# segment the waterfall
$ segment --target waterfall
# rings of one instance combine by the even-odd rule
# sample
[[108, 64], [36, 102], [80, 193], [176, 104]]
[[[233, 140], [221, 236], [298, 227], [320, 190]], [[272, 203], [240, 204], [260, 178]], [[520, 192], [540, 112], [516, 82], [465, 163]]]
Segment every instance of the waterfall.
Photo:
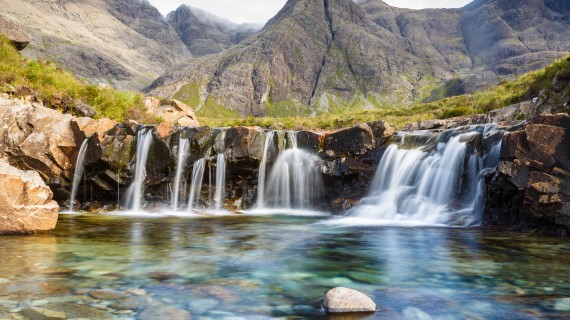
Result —
[[265, 191], [266, 171], [268, 158], [268, 154], [270, 150], [271, 144], [274, 138], [275, 131], [271, 131], [266, 133], [262, 158], [259, 169], [258, 181], [257, 200], [257, 207], [262, 209], [265, 205]]
[[[498, 165], [498, 155], [500, 151], [500, 140], [486, 144], [481, 142], [497, 132], [494, 126], [475, 126], [445, 131], [435, 137], [435, 144], [430, 144], [432, 139], [426, 139], [429, 143], [410, 147], [410, 139], [412, 145], [417, 141], [425, 140], [420, 137], [433, 133], [427, 132], [399, 133], [400, 142], [392, 144], [387, 148], [381, 160], [368, 195], [359, 205], [347, 214], [350, 216], [375, 220], [379, 223], [404, 223], [432, 225], [436, 224], [468, 226], [480, 223], [480, 211], [484, 190], [484, 170]], [[491, 146], [485, 151], [485, 145]]]
[[144, 194], [144, 181], [146, 177], [146, 164], [152, 141], [152, 127], [142, 127], [138, 130], [137, 137], [137, 147], [135, 171], [135, 175], [127, 193], [128, 193], [129, 205], [130, 203], [129, 210], [138, 211], [141, 209], [141, 205]]
[[74, 212], [74, 204], [76, 197], [79, 185], [85, 169], [84, 164], [85, 157], [89, 141], [89, 137], [82, 142], [78, 155], [76, 163], [74, 172], [72, 188], [69, 205], [69, 212]]
[[267, 187], [264, 194], [264, 208], [290, 209], [309, 209], [313, 200], [321, 194], [322, 190], [322, 182], [320, 173], [316, 164], [319, 158], [299, 148], [297, 142], [297, 134], [290, 131], [287, 135], [291, 148], [284, 150], [276, 160], [271, 169], [267, 183]]
[[219, 141], [217, 158], [216, 167], [216, 184], [214, 196], [215, 210], [221, 210], [224, 202], [225, 186], [226, 169], [225, 156], [224, 154], [225, 150], [225, 140], [226, 132], [225, 130], [219, 135], [221, 138]]
[[172, 203], [172, 207], [175, 212], [178, 208], [180, 192], [180, 188], [183, 183], [185, 183], [182, 178], [185, 165], [186, 161], [190, 154], [189, 153], [190, 146], [189, 143], [189, 139], [180, 138], [179, 140], [177, 160], [177, 164], [175, 176], [173, 196]]
[[188, 210], [190, 211], [195, 208], [197, 203], [200, 199], [200, 194], [202, 187], [204, 175], [205, 167], [205, 159], [200, 159], [194, 163], [194, 165], [191, 179], [191, 185], [188, 204]]

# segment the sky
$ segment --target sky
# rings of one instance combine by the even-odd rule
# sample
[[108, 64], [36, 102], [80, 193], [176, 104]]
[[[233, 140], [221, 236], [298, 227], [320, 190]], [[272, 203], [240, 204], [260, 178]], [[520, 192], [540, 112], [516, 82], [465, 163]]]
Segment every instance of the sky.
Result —
[[[149, 0], [151, 4], [158, 8], [161, 13], [165, 15], [174, 10], [181, 5], [185, 4], [205, 10], [217, 16], [225, 18], [237, 23], [253, 23], [262, 24], [266, 22], [276, 14], [285, 4], [287, 0]], [[447, 8], [462, 7], [473, 0], [383, 0], [387, 3], [393, 6], [405, 8], [419, 9], [424, 8]]]

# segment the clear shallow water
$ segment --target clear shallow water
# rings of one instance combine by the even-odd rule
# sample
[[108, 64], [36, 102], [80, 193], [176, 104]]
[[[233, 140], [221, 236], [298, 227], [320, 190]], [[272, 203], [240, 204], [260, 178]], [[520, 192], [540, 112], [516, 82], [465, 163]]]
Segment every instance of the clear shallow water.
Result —
[[[237, 317], [262, 319], [276, 317], [326, 318], [318, 305], [326, 290], [338, 286], [350, 287], [368, 293], [383, 310], [369, 318], [388, 319], [558, 319], [570, 318], [570, 307], [563, 299], [570, 296], [570, 244], [567, 239], [489, 232], [476, 229], [374, 227], [334, 227], [321, 223], [330, 218], [289, 216], [230, 216], [206, 218], [156, 218], [62, 215], [56, 231], [52, 234], [23, 237], [12, 236], [0, 238], [0, 316], [17, 318], [15, 311], [26, 304], [49, 307], [54, 302], [78, 303], [98, 308], [118, 319], [136, 318], [151, 299], [155, 305], [168, 306], [189, 311], [195, 319]], [[87, 290], [101, 288], [121, 291], [134, 290], [148, 301], [130, 309], [119, 308], [116, 301], [93, 300], [87, 297]]]

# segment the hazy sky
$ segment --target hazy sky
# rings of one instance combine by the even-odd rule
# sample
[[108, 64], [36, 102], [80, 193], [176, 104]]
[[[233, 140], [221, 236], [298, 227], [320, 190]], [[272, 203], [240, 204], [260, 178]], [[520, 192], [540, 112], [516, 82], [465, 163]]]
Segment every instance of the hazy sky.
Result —
[[[165, 15], [174, 10], [182, 4], [187, 4], [194, 7], [200, 8], [213, 14], [230, 20], [237, 23], [249, 22], [256, 23], [264, 23], [276, 14], [285, 4], [286, 0], [148, 0]], [[444, 8], [461, 7], [473, 0], [383, 0], [387, 3], [393, 6], [417, 9], [424, 8]]]

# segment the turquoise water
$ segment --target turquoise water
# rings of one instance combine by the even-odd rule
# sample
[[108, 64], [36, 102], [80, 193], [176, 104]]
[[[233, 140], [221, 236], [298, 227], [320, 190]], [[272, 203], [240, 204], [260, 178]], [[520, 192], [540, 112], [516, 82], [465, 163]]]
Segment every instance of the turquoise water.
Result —
[[[116, 320], [139, 318], [145, 309], [168, 307], [189, 311], [193, 319], [228, 318], [264, 319], [273, 317], [298, 318], [327, 318], [321, 309], [319, 301], [327, 290], [340, 285], [360, 290], [373, 298], [382, 310], [369, 318], [388, 319], [557, 319], [570, 318], [570, 289], [570, 244], [567, 239], [485, 231], [477, 229], [372, 227], [332, 227], [319, 223], [328, 219], [323, 217], [230, 216], [210, 218], [154, 218], [71, 215], [61, 217], [55, 232], [36, 236], [11, 236], [0, 238], [0, 317], [20, 319], [19, 310], [28, 305], [65, 310], [80, 304]], [[87, 296], [91, 289], [112, 289], [130, 296], [129, 305], [121, 300], [98, 300]]]

